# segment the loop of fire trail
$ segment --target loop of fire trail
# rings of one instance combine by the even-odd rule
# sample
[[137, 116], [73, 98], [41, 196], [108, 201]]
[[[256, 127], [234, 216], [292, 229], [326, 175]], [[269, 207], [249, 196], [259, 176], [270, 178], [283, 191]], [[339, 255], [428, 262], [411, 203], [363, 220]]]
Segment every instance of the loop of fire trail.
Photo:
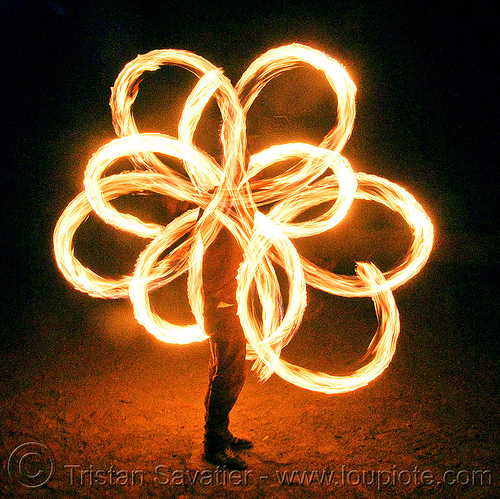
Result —
[[[130, 298], [138, 321], [152, 334], [163, 341], [181, 344], [204, 340], [203, 317], [202, 264], [204, 251], [223, 225], [228, 228], [242, 248], [244, 260], [239, 270], [237, 296], [238, 312], [248, 343], [247, 356], [261, 379], [266, 379], [273, 373], [300, 387], [326, 393], [339, 393], [357, 389], [379, 376], [392, 360], [400, 329], [399, 316], [392, 291], [416, 275], [426, 263], [433, 245], [433, 225], [423, 209], [412, 195], [399, 186], [380, 177], [354, 172], [346, 159], [340, 154], [352, 131], [355, 114], [355, 86], [343, 66], [322, 52], [303, 45], [293, 44], [270, 50], [254, 61], [234, 88], [222, 71], [200, 56], [181, 50], [157, 50], [141, 55], [126, 65], [115, 82], [110, 102], [117, 138], [98, 150], [89, 162], [85, 172], [84, 191], [71, 202], [61, 216], [54, 231], [54, 247], [57, 263], [64, 276], [76, 289], [101, 298]], [[372, 297], [379, 324], [365, 356], [366, 364], [349, 375], [335, 376], [311, 371], [281, 360], [280, 354], [299, 327], [306, 307], [306, 284], [331, 294], [347, 297]], [[337, 122], [318, 147], [303, 142], [269, 147], [246, 159], [246, 115], [251, 105], [268, 82], [283, 72], [306, 64], [323, 73], [337, 98]], [[383, 274], [374, 264], [357, 262], [356, 276], [338, 275], [319, 268], [299, 254], [290, 240], [322, 233], [338, 224], [347, 213], [354, 199], [369, 200], [382, 204], [402, 216], [412, 230], [413, 241], [402, 263]], [[178, 137], [138, 132], [132, 111], [142, 73], [155, 71], [164, 65], [175, 65], [187, 69], [199, 78], [186, 102], [178, 126]], [[106, 224], [151, 241], [140, 255], [133, 274], [116, 279], [102, 277], [83, 265], [74, 255], [73, 240], [76, 230], [93, 210]], [[192, 204], [204, 209], [200, 217], [198, 208], [186, 211], [165, 226], [144, 222], [132, 215], [119, 212], [110, 202], [123, 194], [152, 192]], [[149, 292], [188, 272], [188, 298], [197, 323], [187, 326], [173, 324], [159, 317], [150, 307]], [[212, 96], [216, 99], [222, 119], [221, 133], [222, 157], [220, 162], [194, 146], [193, 137], [206, 104]], [[273, 264], [283, 268], [289, 282], [286, 311], [281, 309], [282, 296]], [[282, 161], [294, 161], [295, 166], [272, 178], [262, 178], [259, 174], [267, 168]], [[136, 170], [105, 176], [107, 169], [123, 157], [131, 159]], [[332, 205], [326, 212], [310, 220], [296, 222], [297, 215], [323, 203]], [[180, 174], [163, 161], [167, 156], [183, 163], [187, 177]], [[257, 294], [261, 307], [252, 307], [252, 289]], [[269, 203], [273, 207], [264, 215], [258, 208]], [[165, 256], [165, 249], [175, 248]]]

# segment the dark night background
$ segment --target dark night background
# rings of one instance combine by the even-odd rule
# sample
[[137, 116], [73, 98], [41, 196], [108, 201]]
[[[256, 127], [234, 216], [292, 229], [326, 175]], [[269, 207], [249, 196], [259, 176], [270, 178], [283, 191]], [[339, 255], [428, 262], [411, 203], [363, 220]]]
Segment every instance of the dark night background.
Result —
[[140, 53], [159, 48], [176, 48], [194, 51], [224, 70], [234, 84], [251, 61], [269, 48], [293, 42], [304, 43], [325, 51], [346, 65], [358, 88], [355, 130], [343, 153], [357, 170], [376, 174], [407, 187], [424, 206], [436, 225], [436, 248], [423, 274], [432, 285], [435, 316], [430, 323], [453, 321], [453, 326], [443, 327], [442, 345], [449, 341], [457, 356], [470, 351], [471, 362], [498, 371], [498, 245], [500, 241], [499, 208], [497, 191], [499, 94], [498, 47], [499, 5], [495, 2], [465, 2], [391, 6], [377, 2], [346, 1], [269, 3], [260, 8], [238, 3], [231, 8], [220, 4], [166, 1], [154, 6], [147, 2], [2, 1], [0, 8], [2, 40], [1, 115], [3, 140], [2, 181], [2, 335], [4, 361], [15, 358], [50, 329], [43, 321], [74, 324], [82, 319], [93, 301], [73, 291], [57, 270], [52, 253], [52, 229], [65, 206], [81, 190], [85, 166], [93, 151], [113, 137], [109, 106], [109, 90], [122, 67]]
[[[358, 113], [354, 132], [344, 151], [353, 162], [355, 169], [377, 174], [408, 187], [424, 204], [436, 224], [438, 243], [435, 258], [458, 264], [473, 265], [465, 273], [457, 272], [454, 285], [464, 303], [474, 311], [494, 302], [495, 289], [482, 289], [486, 296], [479, 295], [468, 279], [497, 269], [498, 211], [495, 176], [498, 161], [499, 74], [496, 68], [498, 8], [494, 2], [411, 7], [376, 5], [366, 2], [334, 2], [322, 7], [314, 3], [255, 8], [239, 4], [233, 8], [168, 1], [144, 8], [137, 2], [75, 4], [62, 1], [2, 2], [3, 69], [2, 114], [4, 140], [2, 237], [4, 270], [5, 342], [24, 340], [36, 333], [25, 326], [40, 307], [53, 306], [67, 292], [52, 259], [51, 234], [56, 220], [70, 199], [80, 190], [84, 167], [93, 151], [113, 136], [108, 103], [110, 88], [123, 65], [139, 54], [157, 48], [184, 48], [198, 53], [225, 70], [234, 83], [251, 60], [271, 47], [296, 41], [320, 48], [347, 65], [358, 87]], [[494, 318], [494, 310], [488, 310], [484, 321]]]

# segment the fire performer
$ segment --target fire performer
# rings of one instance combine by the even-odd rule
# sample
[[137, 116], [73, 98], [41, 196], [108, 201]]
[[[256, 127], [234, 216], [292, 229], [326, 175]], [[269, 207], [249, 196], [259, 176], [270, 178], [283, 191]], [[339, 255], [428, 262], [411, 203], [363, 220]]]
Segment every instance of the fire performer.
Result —
[[204, 329], [209, 338], [211, 354], [209, 373], [209, 385], [205, 400], [206, 413], [204, 451], [206, 460], [210, 463], [234, 469], [245, 469], [246, 463], [236, 452], [253, 447], [249, 440], [233, 436], [229, 430], [229, 414], [237, 400], [245, 380], [246, 339], [237, 312], [236, 292], [237, 286], [236, 276], [243, 257], [242, 251], [228, 229], [223, 227], [214, 240], [205, 250], [203, 262], [203, 289], [205, 298], [204, 315]]
[[[211, 356], [209, 366], [209, 381], [205, 401], [205, 428], [204, 451], [205, 458], [209, 463], [237, 470], [246, 469], [246, 462], [237, 452], [254, 447], [251, 441], [233, 436], [229, 429], [229, 414], [236, 402], [244, 384], [245, 376], [246, 340], [237, 312], [237, 303], [236, 298], [238, 269], [243, 259], [242, 250], [228, 229], [223, 226], [213, 241], [204, 251], [202, 274], [204, 301], [204, 329], [209, 339]], [[165, 199], [164, 204], [168, 216], [174, 218], [193, 206], [186, 203]], [[203, 213], [200, 209], [199, 219]]]

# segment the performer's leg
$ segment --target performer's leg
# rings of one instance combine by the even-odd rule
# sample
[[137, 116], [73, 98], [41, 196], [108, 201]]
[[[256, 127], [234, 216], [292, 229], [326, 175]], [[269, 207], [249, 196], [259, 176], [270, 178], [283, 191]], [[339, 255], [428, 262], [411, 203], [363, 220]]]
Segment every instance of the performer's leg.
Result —
[[229, 422], [229, 414], [239, 396], [245, 380], [245, 370], [246, 340], [238, 317], [236, 313], [236, 307], [218, 308], [206, 307], [205, 314], [205, 329], [209, 335], [211, 352], [209, 379], [209, 385], [205, 401], [206, 413], [206, 432], [224, 433], [228, 428]]
[[245, 376], [246, 341], [235, 307], [219, 308], [206, 306], [205, 311], [205, 329], [209, 335], [211, 354], [209, 378], [209, 385], [205, 401], [206, 412], [205, 429], [205, 455], [210, 462], [234, 468], [245, 468], [245, 462], [231, 451], [251, 448], [251, 442], [233, 437], [228, 429], [229, 423], [229, 414], [235, 403], [244, 384]]

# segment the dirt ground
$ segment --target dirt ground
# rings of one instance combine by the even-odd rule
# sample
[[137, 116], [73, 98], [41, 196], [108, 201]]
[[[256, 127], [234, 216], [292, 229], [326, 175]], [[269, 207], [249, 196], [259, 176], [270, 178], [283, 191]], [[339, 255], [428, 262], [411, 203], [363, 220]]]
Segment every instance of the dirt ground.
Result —
[[[231, 475], [204, 462], [202, 455], [203, 424], [208, 354], [207, 343], [178, 346], [162, 344], [136, 324], [129, 304], [94, 300], [71, 290], [37, 305], [23, 320], [28, 332], [25, 342], [3, 350], [1, 369], [0, 457], [2, 461], [0, 492], [3, 497], [256, 497], [274, 498], [297, 497], [397, 498], [404, 497], [499, 497], [498, 348], [489, 324], [492, 317], [482, 315], [494, 303], [490, 285], [495, 279], [486, 267], [455, 267], [435, 260], [415, 279], [395, 293], [402, 320], [402, 330], [396, 355], [388, 369], [367, 387], [351, 393], [329, 396], [300, 389], [274, 376], [265, 383], [259, 382], [248, 367], [248, 380], [232, 415], [232, 431], [253, 440], [256, 446], [246, 454], [248, 472]], [[308, 311], [299, 333], [282, 356], [304, 366], [335, 373], [347, 369], [365, 348], [376, 323], [370, 299], [350, 300], [332, 297], [310, 290]], [[34, 485], [48, 474], [52, 463], [54, 474], [44, 486], [28, 488], [19, 481]], [[30, 441], [45, 446], [17, 448]], [[465, 274], [470, 288], [459, 283]]]

